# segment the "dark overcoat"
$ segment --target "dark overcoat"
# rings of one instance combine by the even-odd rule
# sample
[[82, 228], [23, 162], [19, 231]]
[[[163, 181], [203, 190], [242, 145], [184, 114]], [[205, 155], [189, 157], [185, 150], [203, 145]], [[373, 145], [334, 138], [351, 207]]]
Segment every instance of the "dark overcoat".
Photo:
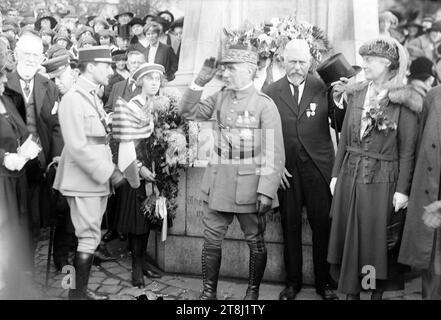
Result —
[[434, 239], [434, 230], [426, 226], [422, 220], [422, 216], [424, 212], [424, 207], [435, 201], [440, 200], [441, 154], [441, 86], [437, 86], [428, 93], [424, 102], [422, 118], [422, 122], [420, 130], [419, 148], [409, 201], [405, 226], [401, 245], [400, 249], [399, 262], [406, 264], [419, 269], [428, 269], [431, 257]]

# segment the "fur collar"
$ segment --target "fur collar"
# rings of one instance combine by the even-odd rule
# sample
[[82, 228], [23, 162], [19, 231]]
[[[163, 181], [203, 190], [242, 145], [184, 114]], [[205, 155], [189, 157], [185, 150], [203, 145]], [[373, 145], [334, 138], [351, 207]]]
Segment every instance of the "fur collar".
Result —
[[[406, 107], [412, 111], [419, 114], [422, 110], [423, 102], [423, 98], [418, 92], [412, 85], [392, 85], [387, 88], [388, 90], [388, 96], [389, 100], [393, 103], [400, 104]], [[352, 95], [365, 89], [368, 85], [368, 81], [362, 81], [349, 86], [346, 90], [346, 94]]]

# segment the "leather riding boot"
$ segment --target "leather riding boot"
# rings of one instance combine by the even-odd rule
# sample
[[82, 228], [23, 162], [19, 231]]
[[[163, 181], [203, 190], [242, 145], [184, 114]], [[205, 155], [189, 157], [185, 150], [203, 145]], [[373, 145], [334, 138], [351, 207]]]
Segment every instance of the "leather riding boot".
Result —
[[132, 257], [132, 285], [139, 288], [144, 288], [145, 286], [142, 264], [143, 266], [145, 251], [145, 247], [144, 243], [146, 240], [144, 235], [139, 235], [129, 234], [130, 242]]
[[261, 281], [263, 277], [266, 266], [267, 260], [267, 253], [266, 249], [262, 252], [252, 251], [250, 249], [249, 273], [249, 281], [248, 286], [244, 300], [258, 300], [259, 294], [259, 289]]
[[76, 289], [69, 289], [69, 300], [107, 300], [109, 297], [95, 294], [87, 289], [90, 271], [92, 266], [94, 254], [81, 252], [77, 251], [75, 255], [74, 261], [75, 275], [75, 283]]
[[219, 273], [221, 262], [221, 248], [208, 248], [204, 246], [202, 252], [202, 259], [201, 257], [202, 264], [203, 286], [203, 291], [200, 296], [200, 300], [217, 300], [217, 286]]

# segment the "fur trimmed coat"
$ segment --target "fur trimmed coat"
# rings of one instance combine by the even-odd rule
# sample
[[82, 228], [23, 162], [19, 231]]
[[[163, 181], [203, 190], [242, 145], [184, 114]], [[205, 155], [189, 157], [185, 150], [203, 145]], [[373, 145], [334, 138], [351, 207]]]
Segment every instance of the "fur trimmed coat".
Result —
[[[422, 109], [422, 97], [408, 86], [388, 87], [388, 93], [382, 102], [387, 118], [396, 124], [396, 129], [386, 133], [375, 128], [361, 138], [360, 131], [366, 95], [368, 91], [368, 82], [362, 82], [352, 86], [346, 91], [348, 106], [342, 129], [342, 134], [333, 170], [332, 176], [337, 178], [331, 210], [332, 221], [328, 254], [328, 260], [331, 265], [331, 272], [335, 278], [339, 278], [339, 291], [348, 294], [354, 294], [361, 291], [360, 278], [363, 266], [370, 265], [375, 267], [378, 288], [378, 280], [388, 280], [391, 276], [388, 264], [387, 235], [387, 227], [393, 212], [393, 196], [396, 191], [409, 196], [413, 172], [418, 131], [418, 114]], [[395, 287], [384, 289], [399, 290], [405, 284], [403, 282]]]

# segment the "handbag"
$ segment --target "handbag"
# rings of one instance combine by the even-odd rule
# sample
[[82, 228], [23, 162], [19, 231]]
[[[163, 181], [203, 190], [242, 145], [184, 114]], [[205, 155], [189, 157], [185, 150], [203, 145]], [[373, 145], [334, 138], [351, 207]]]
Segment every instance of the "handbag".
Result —
[[387, 226], [387, 247], [389, 252], [394, 252], [399, 250], [402, 238], [404, 227], [407, 209], [401, 209], [397, 212], [393, 212], [390, 220]]

